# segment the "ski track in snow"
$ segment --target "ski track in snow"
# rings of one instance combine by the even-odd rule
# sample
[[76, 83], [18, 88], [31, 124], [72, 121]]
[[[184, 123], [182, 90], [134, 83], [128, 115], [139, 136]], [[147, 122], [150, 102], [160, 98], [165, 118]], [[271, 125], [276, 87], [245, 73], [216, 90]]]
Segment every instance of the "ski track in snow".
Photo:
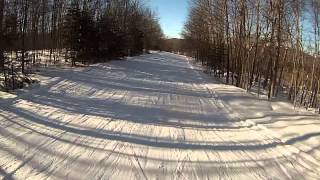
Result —
[[319, 179], [320, 175], [320, 130], [319, 116], [308, 113], [298, 113], [285, 103], [273, 103], [258, 99], [233, 86], [224, 85], [202, 73], [201, 68], [194, 65], [185, 57], [167, 53], [154, 53], [133, 58], [126, 61], [116, 61], [109, 63], [93, 65], [87, 68], [65, 69], [47, 68], [38, 75], [41, 80], [41, 87], [36, 87], [16, 98], [0, 102], [0, 177], [8, 179], [180, 179]]

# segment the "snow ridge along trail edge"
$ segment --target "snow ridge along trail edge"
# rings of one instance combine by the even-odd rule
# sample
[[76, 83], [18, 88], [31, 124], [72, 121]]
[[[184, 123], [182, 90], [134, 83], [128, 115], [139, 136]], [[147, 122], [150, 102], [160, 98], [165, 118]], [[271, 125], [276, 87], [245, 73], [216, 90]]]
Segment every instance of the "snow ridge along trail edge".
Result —
[[219, 179], [319, 179], [319, 150], [320, 145], [318, 116], [307, 114], [295, 114], [279, 109], [273, 110], [270, 103], [258, 99], [233, 86], [224, 85], [204, 74], [199, 67], [192, 66], [185, 57], [163, 52], [135, 57], [125, 61], [116, 61], [106, 64], [97, 64], [85, 69], [43, 69], [38, 76], [44, 85], [30, 90], [28, 94], [20, 95], [13, 101], [0, 101], [0, 177], [7, 179]]

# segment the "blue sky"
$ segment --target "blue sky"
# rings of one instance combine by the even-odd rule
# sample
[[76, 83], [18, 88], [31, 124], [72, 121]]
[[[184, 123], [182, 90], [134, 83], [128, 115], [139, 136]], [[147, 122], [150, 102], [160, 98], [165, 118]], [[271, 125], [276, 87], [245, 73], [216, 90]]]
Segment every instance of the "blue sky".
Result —
[[189, 7], [189, 0], [146, 0], [147, 5], [149, 6], [157, 13], [160, 20], [160, 23], [165, 34], [166, 35], [170, 38], [179, 38], [185, 22], [187, 18]]

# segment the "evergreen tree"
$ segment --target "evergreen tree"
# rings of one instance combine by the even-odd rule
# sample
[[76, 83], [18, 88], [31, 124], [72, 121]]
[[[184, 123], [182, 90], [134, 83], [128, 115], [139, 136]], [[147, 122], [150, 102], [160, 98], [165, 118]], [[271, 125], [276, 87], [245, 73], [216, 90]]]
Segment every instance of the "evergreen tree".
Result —
[[81, 41], [80, 43], [81, 35], [81, 24], [80, 26], [81, 18], [81, 13], [78, 2], [76, 1], [72, 1], [65, 18], [63, 29], [63, 34], [64, 46], [69, 50], [70, 50], [73, 57], [71, 57], [72, 59], [72, 65], [75, 65], [75, 61], [81, 48]]

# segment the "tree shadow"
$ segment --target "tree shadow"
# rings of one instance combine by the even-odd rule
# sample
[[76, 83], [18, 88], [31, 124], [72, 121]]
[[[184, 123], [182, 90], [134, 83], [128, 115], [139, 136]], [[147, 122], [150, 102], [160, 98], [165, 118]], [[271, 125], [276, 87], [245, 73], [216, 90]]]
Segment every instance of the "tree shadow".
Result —
[[0, 175], [3, 176], [3, 180], [14, 180], [13, 176], [12, 178], [12, 173], [8, 174], [10, 173], [8, 173], [0, 167]]
[[[264, 164], [264, 168], [266, 169], [274, 167], [278, 163], [284, 163], [296, 158], [299, 154], [292, 154], [288, 156], [271, 157], [266, 159], [262, 158], [256, 159], [254, 160], [250, 158], [246, 160], [223, 161], [219, 160], [201, 161], [186, 160], [186, 164], [202, 164], [203, 170], [215, 174], [216, 172], [208, 171], [214, 167], [222, 169], [223, 164], [228, 163], [227, 171], [236, 171], [239, 173], [248, 173], [253, 170], [260, 170], [259, 162]], [[165, 162], [173, 165], [177, 163], [175, 160], [166, 160], [162, 158], [158, 158], [139, 156], [119, 151], [110, 150], [97, 147], [98, 145], [91, 141], [91, 143], [87, 145], [80, 142], [64, 139], [63, 136], [48, 135], [48, 133], [38, 131], [28, 127], [25, 125], [21, 126], [38, 133], [39, 133], [43, 136], [65, 143], [72, 145], [91, 149], [112, 154], [118, 154], [125, 157], [147, 159], [152, 161]], [[79, 134], [96, 138], [103, 138], [104, 140], [115, 139], [105, 133], [98, 133], [90, 130], [90, 132], [82, 129], [71, 128], [64, 125], [58, 125], [45, 122], [45, 126], [48, 126], [52, 129], [58, 129], [69, 134]], [[50, 150], [50, 147], [44, 146], [40, 146], [37, 150], [37, 154], [42, 154], [44, 153], [50, 156], [58, 157], [63, 159], [67, 159], [83, 166], [88, 166], [97, 163], [89, 159], [81, 159], [63, 154], [62, 152]], [[253, 152], [257, 153], [265, 150], [266, 146], [261, 145], [262, 148], [252, 146], [247, 149], [242, 148], [238, 150], [237, 146], [229, 145], [217, 146], [217, 149], [209, 146], [204, 147], [188, 145], [186, 148], [183, 142], [182, 146], [175, 146], [174, 148], [188, 149], [193, 148], [199, 149], [206, 148], [207, 150], [220, 151], [219, 148], [223, 147], [223, 151], [227, 149], [232, 151], [249, 152]], [[24, 162], [20, 168], [25, 165], [35, 168], [39, 168], [38, 163], [36, 159], [29, 158], [29, 161], [25, 161], [23, 156], [11, 149], [6, 149], [0, 148], [6, 151]], [[32, 142], [26, 137], [22, 136], [10, 135], [19, 143], [27, 144], [30, 146], [36, 146], [38, 142]], [[124, 137], [128, 140], [123, 141], [123, 139], [116, 139], [118, 141], [125, 143], [125, 142], [136, 143], [134, 139], [135, 137], [131, 135], [133, 137]], [[150, 169], [146, 169], [147, 172], [157, 174], [161, 170], [152, 168]], [[28, 126], [32, 127], [34, 123], [39, 124], [44, 124], [38, 122], [40, 118], [34, 122], [27, 122]], [[150, 146], [150, 144], [139, 140], [139, 144], [135, 144], [139, 147], [142, 143], [143, 146]], [[125, 171], [129, 171], [129, 166], [123, 163], [121, 169]], [[51, 174], [56, 177], [63, 177], [63, 175], [58, 172]], [[12, 119], [9, 121], [14, 122], [18, 125], [17, 119]], [[104, 163], [100, 166], [110, 166], [112, 164]], [[248, 143], [240, 143], [245, 147]], [[171, 148], [175, 143], [170, 143]], [[165, 144], [161, 143], [160, 147]], [[14, 175], [14, 172], [9, 173]], [[1, 135], [3, 131], [0, 130]], [[246, 167], [243, 166], [245, 162]], [[15, 130], [19, 132], [19, 129]]]
[[312, 133], [290, 139], [285, 142], [277, 141], [272, 141], [267, 143], [255, 142], [241, 142], [241, 144], [237, 143], [232, 144], [227, 142], [219, 143], [205, 141], [201, 142], [202, 141], [191, 142], [186, 140], [179, 142], [173, 142], [171, 139], [155, 137], [140, 135], [131, 134], [122, 132], [117, 132], [105, 130], [99, 130], [99, 131], [82, 127], [81, 128], [58, 123], [52, 120], [45, 118], [39, 117], [38, 115], [32, 114], [23, 110], [19, 110], [16, 108], [10, 108], [9, 110], [13, 113], [22, 118], [32, 123], [38, 124], [55, 129], [82, 136], [86, 136], [101, 139], [105, 139], [127, 143], [159, 148], [187, 149], [202, 150], [229, 151], [263, 150], [281, 145], [282, 146], [287, 145], [291, 145], [299, 141], [302, 141], [316, 136], [320, 136], [320, 133]]
[[[240, 154], [239, 159], [230, 159], [226, 156], [219, 159], [198, 160], [192, 159], [184, 160], [188, 167], [200, 166], [202, 170], [212, 175], [218, 173], [223, 167], [225, 172], [242, 174], [260, 170], [279, 169], [279, 164], [291, 164], [296, 158], [301, 158], [299, 153], [281, 154], [267, 158], [257, 155], [254, 159], [250, 154], [269, 153], [283, 147], [320, 136], [320, 133], [311, 133], [291, 138], [283, 142], [273, 138], [263, 142], [256, 138], [245, 141], [226, 141], [211, 140], [193, 141], [186, 139], [173, 139], [169, 137], [158, 137], [138, 132], [124, 132], [121, 128], [117, 130], [107, 130], [103, 127], [99, 128], [88, 127], [81, 124], [76, 124], [77, 120], [73, 119], [67, 122], [49, 116], [42, 112], [41, 107], [56, 109], [56, 113], [60, 112], [69, 114], [95, 116], [103, 120], [122, 121], [133, 123], [139, 127], [145, 127], [157, 126], [163, 128], [168, 127], [178, 129], [188, 129], [197, 133], [211, 131], [228, 132], [235, 135], [242, 131], [252, 130], [253, 126], [241, 123], [242, 119], [235, 119], [230, 116], [228, 111], [219, 109], [219, 104], [209, 104], [220, 99], [232, 105], [237, 105], [241, 109], [247, 108], [248, 112], [262, 110], [255, 107], [254, 99], [237, 94], [230, 97], [235, 91], [226, 92], [219, 97], [215, 97], [200, 85], [208, 82], [197, 75], [187, 78], [192, 70], [180, 59], [171, 58], [173, 62], [168, 63], [167, 55], [156, 55], [151, 62], [148, 56], [123, 62], [113, 62], [110, 70], [108, 66], [96, 66], [81, 70], [52, 70], [43, 73], [59, 80], [27, 96], [20, 97], [20, 101], [11, 101], [4, 109], [9, 115], [13, 113], [14, 117], [8, 118], [0, 114], [3, 121], [9, 122], [15, 126], [5, 127], [0, 124], [0, 135], [5, 137], [6, 130], [11, 129], [7, 132], [16, 143], [32, 147], [37, 146], [37, 150], [33, 154], [53, 156], [62, 161], [68, 160], [72, 163], [88, 166], [95, 164], [96, 166], [109, 167], [114, 164], [107, 162], [97, 162], [89, 156], [80, 158], [76, 156], [69, 156], [58, 149], [50, 149], [53, 145], [39, 146], [39, 142], [32, 142], [28, 134], [20, 136], [19, 131], [23, 130], [37, 134], [45, 140], [69, 145], [75, 148], [82, 148], [86, 150], [97, 151], [108, 155], [125, 157], [127, 161], [132, 158], [146, 159], [158, 163], [164, 163], [170, 166], [177, 166], [179, 161], [163, 157], [153, 157], [149, 155], [144, 156], [119, 149], [109, 149], [100, 146], [99, 142], [115, 142], [125, 148], [130, 146], [141, 151], [148, 149], [167, 150], [171, 152], [189, 151], [191, 154], [208, 152], [229, 154], [234, 153]], [[28, 165], [35, 169], [39, 168], [37, 160], [31, 158], [30, 161], [15, 149], [0, 148], [23, 162], [18, 169], [9, 174], [0, 168], [0, 173], [11, 176], [23, 166]], [[138, 96], [154, 96], [166, 99], [170, 102], [174, 98], [181, 98], [185, 100], [182, 104], [136, 102], [130, 99]], [[99, 91], [120, 93], [125, 92], [124, 97], [118, 98], [95, 97], [91, 95]], [[90, 87], [90, 89], [78, 93], [82, 96], [74, 95], [67, 90], [74, 88], [83, 88]], [[146, 171], [153, 174], [158, 174], [161, 170], [156, 167], [149, 167]], [[120, 169], [124, 171], [130, 171], [130, 164], [120, 164]], [[56, 170], [53, 175], [60, 179], [65, 176]], [[210, 108], [201, 110], [198, 106], [205, 104]], [[248, 101], [244, 104], [238, 103], [233, 100]], [[296, 162], [300, 168], [305, 169], [304, 165]], [[77, 141], [78, 136], [86, 141]], [[81, 169], [75, 169], [76, 173], [81, 173]], [[314, 168], [320, 166], [310, 163]], [[268, 105], [263, 111], [270, 110]], [[262, 102], [259, 106], [264, 106], [266, 102]], [[296, 177], [302, 177], [298, 173]]]

